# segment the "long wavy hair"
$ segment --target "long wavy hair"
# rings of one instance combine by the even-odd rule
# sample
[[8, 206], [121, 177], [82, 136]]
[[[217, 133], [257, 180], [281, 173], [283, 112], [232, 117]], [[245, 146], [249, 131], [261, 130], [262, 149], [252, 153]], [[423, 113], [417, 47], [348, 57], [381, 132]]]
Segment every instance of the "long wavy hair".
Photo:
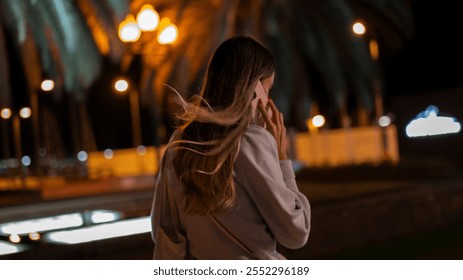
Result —
[[232, 208], [236, 201], [236, 194], [233, 177], [233, 166], [239, 151], [240, 142], [246, 130], [253, 121], [253, 116], [251, 102], [254, 97], [254, 90], [258, 80], [271, 76], [275, 69], [274, 59], [270, 52], [253, 38], [244, 36], [235, 36], [225, 41], [217, 48], [210, 61], [200, 94], [192, 97], [188, 102], [179, 97], [183, 110], [178, 116], [180, 125], [168, 148], [174, 151], [173, 164], [176, 174], [184, 185], [185, 212], [189, 214], [200, 214], [215, 213]]

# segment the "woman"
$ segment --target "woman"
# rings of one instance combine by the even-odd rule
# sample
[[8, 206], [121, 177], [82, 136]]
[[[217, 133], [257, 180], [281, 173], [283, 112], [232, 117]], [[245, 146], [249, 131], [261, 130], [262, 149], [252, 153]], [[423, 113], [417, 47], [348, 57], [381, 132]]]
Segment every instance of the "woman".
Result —
[[[260, 82], [267, 96], [273, 84], [275, 67], [273, 57], [267, 49], [250, 37], [238, 36], [227, 40], [218, 47], [211, 59], [201, 93], [189, 102], [181, 100], [184, 111], [179, 117], [180, 125], [173, 135], [167, 147], [159, 174], [151, 216], [152, 224], [152, 234], [155, 245], [154, 259], [194, 258], [199, 259], [285, 259], [276, 250], [277, 242], [288, 248], [301, 248], [307, 241], [310, 228], [310, 206], [306, 197], [298, 191], [291, 162], [286, 155], [286, 131], [282, 115], [271, 100], [266, 107], [256, 95], [255, 89]], [[263, 126], [255, 124], [259, 113], [265, 122]]]

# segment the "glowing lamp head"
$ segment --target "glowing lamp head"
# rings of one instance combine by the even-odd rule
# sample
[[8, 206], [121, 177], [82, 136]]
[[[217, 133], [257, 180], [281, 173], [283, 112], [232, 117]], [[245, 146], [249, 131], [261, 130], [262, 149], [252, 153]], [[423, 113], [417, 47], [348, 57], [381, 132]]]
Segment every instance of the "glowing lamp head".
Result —
[[354, 34], [359, 35], [364, 35], [366, 32], [366, 28], [364, 24], [358, 21], [352, 25], [352, 29], [354, 33]]
[[136, 18], [138, 25], [142, 31], [155, 31], [159, 24], [159, 15], [150, 4], [146, 4], [142, 6], [142, 7]]
[[118, 31], [119, 37], [121, 41], [126, 42], [134, 42], [138, 41], [141, 36], [141, 30], [134, 18], [133, 16], [129, 15], [124, 21], [120, 23]]
[[378, 122], [379, 126], [384, 127], [388, 127], [391, 123], [392, 122], [390, 117], [388, 116], [381, 116], [378, 120]]
[[44, 91], [48, 92], [53, 90], [55, 85], [54, 81], [49, 79], [42, 81], [41, 85], [41, 89]]
[[312, 122], [313, 126], [318, 128], [322, 127], [325, 123], [325, 118], [321, 115], [317, 115], [312, 118]]
[[31, 115], [31, 109], [28, 107], [23, 107], [22, 109], [21, 107], [19, 114], [21, 118], [26, 119], [30, 117]]
[[172, 23], [171, 23], [169, 18], [164, 18], [161, 20], [160, 27], [160, 31], [157, 38], [158, 43], [162, 45], [172, 44], [175, 43], [178, 38], [178, 29], [176, 25]]
[[129, 87], [129, 84], [127, 80], [123, 79], [119, 79], [115, 82], [114, 86], [115, 90], [120, 93], [123, 93], [127, 91]]
[[1, 118], [6, 119], [10, 119], [12, 114], [11, 110], [8, 108], [3, 108], [2, 110], [1, 108], [0, 114]]

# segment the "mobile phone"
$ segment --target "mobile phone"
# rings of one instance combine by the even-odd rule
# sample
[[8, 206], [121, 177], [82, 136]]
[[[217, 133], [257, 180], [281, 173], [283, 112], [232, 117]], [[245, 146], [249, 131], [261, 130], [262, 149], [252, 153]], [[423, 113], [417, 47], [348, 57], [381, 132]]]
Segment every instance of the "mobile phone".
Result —
[[257, 108], [258, 102], [260, 100], [262, 100], [263, 105], [266, 110], [267, 114], [271, 119], [272, 115], [272, 111], [270, 107], [269, 109], [268, 102], [268, 97], [260, 81], [258, 81], [256, 86], [255, 88], [255, 92], [256, 96], [252, 102], [253, 111], [254, 115], [254, 120], [258, 125], [265, 126], [265, 120], [262, 115], [261, 111]]

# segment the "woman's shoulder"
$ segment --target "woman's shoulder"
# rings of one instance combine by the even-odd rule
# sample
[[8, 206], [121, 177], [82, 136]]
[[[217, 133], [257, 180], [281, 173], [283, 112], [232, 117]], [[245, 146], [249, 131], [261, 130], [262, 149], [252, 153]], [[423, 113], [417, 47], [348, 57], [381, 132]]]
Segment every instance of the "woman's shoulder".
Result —
[[251, 124], [246, 131], [244, 135], [244, 139], [245, 141], [254, 142], [259, 142], [266, 141], [275, 142], [276, 145], [276, 143], [273, 136], [263, 127], [256, 124]]
[[263, 127], [259, 125], [255, 124], [251, 124], [248, 128], [245, 133], [245, 136], [252, 136], [269, 138], [273, 138], [273, 136]]
[[250, 153], [248, 154], [260, 153], [264, 151], [276, 151], [276, 142], [273, 136], [264, 128], [258, 125], [252, 124], [246, 131], [240, 145], [240, 153]]

